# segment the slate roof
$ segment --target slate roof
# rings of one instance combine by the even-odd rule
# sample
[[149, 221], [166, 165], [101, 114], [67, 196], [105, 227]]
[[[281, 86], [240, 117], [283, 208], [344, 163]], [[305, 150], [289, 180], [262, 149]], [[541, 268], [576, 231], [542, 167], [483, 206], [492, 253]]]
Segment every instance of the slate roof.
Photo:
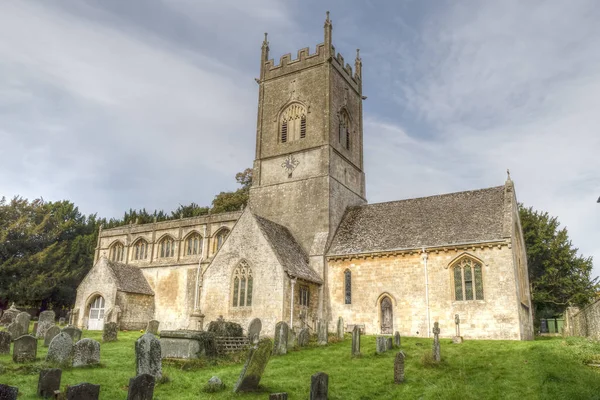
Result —
[[141, 270], [137, 267], [116, 262], [106, 259], [107, 267], [112, 271], [116, 281], [117, 289], [123, 292], [150, 295], [154, 295], [154, 293], [144, 276]]
[[504, 186], [426, 197], [352, 207], [346, 211], [328, 251], [328, 255], [344, 255], [418, 248], [425, 246], [437, 246], [498, 240], [503, 238]]
[[308, 257], [302, 248], [296, 241], [287, 228], [264, 218], [254, 215], [262, 232], [270, 243], [280, 263], [289, 275], [301, 279], [320, 284], [323, 282], [319, 275], [309, 266]]

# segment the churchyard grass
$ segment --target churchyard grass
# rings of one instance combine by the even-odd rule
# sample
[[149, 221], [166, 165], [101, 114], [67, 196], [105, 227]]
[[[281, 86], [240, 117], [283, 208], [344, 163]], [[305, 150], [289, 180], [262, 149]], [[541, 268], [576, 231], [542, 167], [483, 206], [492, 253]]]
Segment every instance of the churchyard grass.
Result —
[[[235, 394], [231, 392], [242, 368], [243, 356], [223, 361], [163, 362], [163, 375], [167, 376], [155, 389], [155, 399], [228, 399], [232, 398], [265, 399], [269, 393], [287, 392], [290, 399], [308, 399], [311, 375], [322, 370], [329, 375], [329, 398], [334, 400], [367, 399], [543, 399], [600, 399], [600, 369], [584, 365], [588, 363], [600, 364], [600, 344], [581, 338], [542, 338], [529, 342], [505, 341], [466, 341], [460, 345], [452, 344], [450, 339], [440, 339], [442, 363], [431, 362], [432, 339], [402, 337], [402, 348], [406, 356], [405, 365], [405, 383], [398, 385], [394, 384], [394, 360], [397, 349], [376, 355], [375, 336], [362, 336], [361, 341], [361, 358], [350, 358], [351, 339], [346, 334], [346, 340], [323, 347], [312, 343], [310, 347], [271, 358], [260, 382], [262, 392]], [[141, 332], [119, 332], [119, 341], [101, 344], [101, 365], [97, 367], [63, 369], [62, 385], [90, 382], [101, 385], [101, 399], [126, 399], [129, 379], [135, 375], [134, 341], [140, 336]], [[9, 355], [0, 355], [0, 383], [19, 387], [20, 399], [34, 399], [38, 376], [48, 349], [39, 340], [38, 362], [15, 365]], [[216, 393], [202, 393], [201, 389], [213, 375], [220, 377], [226, 385], [226, 390]], [[84, 331], [83, 336], [101, 341], [101, 332]]]

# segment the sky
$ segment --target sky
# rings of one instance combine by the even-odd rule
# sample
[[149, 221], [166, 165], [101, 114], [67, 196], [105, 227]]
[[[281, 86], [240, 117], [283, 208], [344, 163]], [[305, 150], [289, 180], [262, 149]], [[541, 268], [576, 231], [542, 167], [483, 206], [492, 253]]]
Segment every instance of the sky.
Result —
[[351, 61], [360, 47], [363, 67], [364, 121], [364, 152], [368, 200], [372, 203], [503, 185], [509, 168], [519, 202], [557, 217], [583, 255], [595, 257], [594, 275], [600, 275], [600, 148], [600, 8], [595, 0], [551, 1], [434, 1], [354, 2], [340, 1], [220, 0], [68, 0], [49, 2], [23, 0], [0, 2], [0, 196], [70, 200], [84, 213], [117, 218], [130, 208], [169, 211], [192, 202], [209, 206], [216, 193], [236, 189], [235, 174], [253, 164], [260, 48], [265, 31], [269, 33], [270, 55], [278, 62], [280, 56], [308, 46], [312, 54], [322, 41], [325, 10], [331, 11], [334, 47]]

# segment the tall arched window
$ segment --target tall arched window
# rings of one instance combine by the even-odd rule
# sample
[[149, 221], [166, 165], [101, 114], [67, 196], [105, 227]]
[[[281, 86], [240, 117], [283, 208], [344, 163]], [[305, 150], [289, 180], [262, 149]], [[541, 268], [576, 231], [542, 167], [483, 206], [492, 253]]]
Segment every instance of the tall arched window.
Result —
[[351, 304], [351, 274], [350, 270], [345, 270], [344, 275], [344, 286], [345, 300], [345, 304]]
[[109, 252], [109, 256], [110, 260], [118, 262], [122, 262], [124, 257], [124, 249], [125, 249], [124, 245], [120, 242], [115, 242], [110, 248]]
[[237, 268], [234, 270], [233, 279], [233, 291], [232, 295], [233, 299], [233, 307], [247, 307], [252, 305], [253, 278], [251, 269], [248, 265], [246, 261], [241, 261]]
[[230, 232], [228, 229], [221, 229], [217, 234], [215, 237], [214, 242], [214, 250], [215, 254], [218, 251], [225, 241]]
[[197, 233], [193, 233], [186, 238], [185, 243], [185, 255], [189, 256], [190, 255], [197, 255], [202, 253], [202, 237]]
[[165, 236], [159, 243], [159, 258], [174, 257], [175, 243], [173, 238], [169, 236]]
[[306, 108], [302, 105], [298, 103], [292, 103], [281, 113], [280, 122], [280, 141], [283, 143], [295, 141], [306, 137]]
[[339, 117], [339, 142], [345, 149], [350, 149], [350, 119], [348, 114], [345, 110], [341, 110]]
[[133, 250], [133, 260], [143, 260], [147, 259], [148, 245], [147, 241], [143, 239], [139, 239], [134, 243]]
[[454, 298], [456, 301], [475, 300], [484, 300], [482, 274], [482, 265], [478, 262], [468, 257], [464, 257], [453, 265], [454, 293]]

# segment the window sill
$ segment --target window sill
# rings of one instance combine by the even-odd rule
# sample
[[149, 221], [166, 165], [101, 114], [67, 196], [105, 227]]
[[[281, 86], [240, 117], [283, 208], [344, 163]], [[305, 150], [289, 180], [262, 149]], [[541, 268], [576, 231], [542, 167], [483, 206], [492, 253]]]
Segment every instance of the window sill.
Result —
[[471, 304], [486, 304], [486, 301], [484, 300], [464, 300], [460, 301], [454, 300], [453, 302], [452, 300], [452, 305]]

